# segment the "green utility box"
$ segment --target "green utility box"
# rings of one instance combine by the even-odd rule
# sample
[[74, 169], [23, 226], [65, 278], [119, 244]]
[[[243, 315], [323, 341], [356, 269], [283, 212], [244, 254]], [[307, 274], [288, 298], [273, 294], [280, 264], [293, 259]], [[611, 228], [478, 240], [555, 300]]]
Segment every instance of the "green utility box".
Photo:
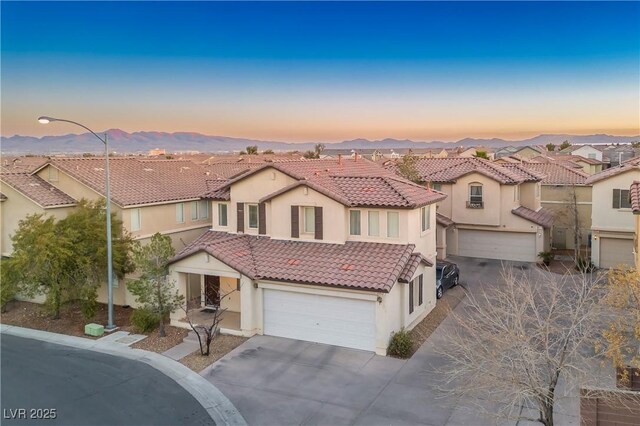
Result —
[[96, 337], [102, 336], [104, 333], [104, 326], [103, 326], [99, 324], [91, 323], [86, 325], [85, 326], [85, 334]]

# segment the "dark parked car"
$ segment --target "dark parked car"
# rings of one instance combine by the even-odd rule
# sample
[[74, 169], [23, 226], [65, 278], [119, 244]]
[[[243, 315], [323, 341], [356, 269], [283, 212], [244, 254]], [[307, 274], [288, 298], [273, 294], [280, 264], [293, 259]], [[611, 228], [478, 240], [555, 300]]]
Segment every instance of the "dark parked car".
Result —
[[436, 295], [438, 300], [443, 296], [444, 290], [456, 286], [459, 282], [459, 270], [458, 266], [454, 263], [445, 261], [438, 261], [436, 267]]

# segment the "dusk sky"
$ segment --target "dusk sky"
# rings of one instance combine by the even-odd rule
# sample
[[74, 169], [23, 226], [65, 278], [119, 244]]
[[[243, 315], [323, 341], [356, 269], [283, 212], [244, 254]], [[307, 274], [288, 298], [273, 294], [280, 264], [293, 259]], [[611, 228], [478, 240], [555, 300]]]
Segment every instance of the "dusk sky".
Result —
[[73, 119], [100, 131], [110, 128], [126, 130], [186, 131], [228, 136], [287, 141], [337, 141], [362, 137], [372, 139], [455, 140], [466, 137], [524, 138], [543, 133], [638, 135], [640, 131], [640, 2], [609, 3], [502, 2], [393, 3], [328, 3], [114, 2], [19, 3], [1, 1], [1, 131], [3, 136], [77, 133], [77, 129], [63, 124], [45, 126], [37, 124], [39, 114]]

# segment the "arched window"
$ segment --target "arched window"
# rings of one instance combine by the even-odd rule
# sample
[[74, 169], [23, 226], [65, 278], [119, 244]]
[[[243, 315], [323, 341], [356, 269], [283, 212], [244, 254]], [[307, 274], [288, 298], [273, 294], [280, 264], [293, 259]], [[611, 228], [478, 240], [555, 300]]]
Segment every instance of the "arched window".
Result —
[[467, 204], [467, 208], [483, 208], [483, 185], [477, 182], [469, 183], [469, 196]]

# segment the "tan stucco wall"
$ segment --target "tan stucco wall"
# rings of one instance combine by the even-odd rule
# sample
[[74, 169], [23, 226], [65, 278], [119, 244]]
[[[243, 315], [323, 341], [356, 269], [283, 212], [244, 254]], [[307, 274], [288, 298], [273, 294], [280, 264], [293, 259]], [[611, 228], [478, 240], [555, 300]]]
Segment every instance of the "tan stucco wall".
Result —
[[[241, 304], [240, 302], [241, 292], [237, 290], [237, 278], [225, 277], [220, 277], [220, 296], [221, 294], [220, 306], [222, 309], [226, 309], [231, 312], [241, 312]], [[222, 296], [227, 295], [224, 297]]]
[[[197, 220], [191, 220], [191, 202], [186, 202], [182, 203], [174, 203], [139, 207], [140, 213], [140, 223], [141, 227], [139, 231], [131, 231], [131, 213], [134, 208], [126, 208], [122, 210], [123, 225], [132, 235], [136, 239], [144, 239], [149, 238], [158, 231], [164, 234], [174, 234], [179, 232], [183, 232], [195, 229], [210, 229], [211, 223], [211, 212], [208, 218]], [[184, 223], [178, 223], [176, 219], [176, 209], [178, 204], [184, 204]]]
[[590, 146], [584, 146], [575, 150], [570, 154], [580, 156], [585, 158], [589, 158], [589, 154], [595, 154], [595, 159], [602, 161], [603, 157], [603, 153], [600, 151]]
[[635, 259], [636, 267], [640, 272], [640, 214], [636, 214], [635, 217], [636, 226], [635, 239]]
[[59, 220], [67, 216], [73, 209], [73, 207], [66, 207], [45, 209], [40, 206], [9, 186], [4, 184], [0, 183], [0, 191], [8, 198], [4, 201], [0, 202], [0, 238], [1, 254], [8, 257], [13, 251], [13, 246], [11, 238], [18, 228], [19, 222], [28, 215], [35, 214], [44, 214], [48, 216], [52, 216]]
[[571, 207], [573, 203], [573, 190], [575, 190], [577, 200], [578, 220], [581, 231], [582, 239], [582, 245], [587, 245], [588, 241], [588, 236], [591, 231], [592, 199], [592, 188], [589, 186], [578, 186], [542, 185], [542, 206], [554, 214], [554, 228], [561, 228], [565, 229], [565, 242], [553, 241], [554, 247], [564, 247], [568, 249], [574, 249], [574, 221]]
[[595, 230], [605, 230], [627, 232], [635, 232], [635, 222], [631, 209], [614, 209], [612, 206], [612, 197], [613, 189], [621, 189], [628, 190], [635, 179], [640, 181], [640, 171], [636, 170], [631, 170], [594, 183], [593, 188], [593, 200], [598, 200], [593, 203], [592, 216], [592, 228]]
[[526, 182], [519, 185], [520, 205], [536, 211], [541, 207], [541, 186], [539, 182]]
[[[235, 183], [230, 187], [231, 201], [229, 207], [228, 214], [229, 232], [237, 232], [237, 202], [257, 204], [260, 199], [295, 182], [296, 180], [281, 172], [271, 168], [267, 168]], [[249, 230], [247, 216], [248, 210], [245, 206], [245, 233], [257, 234], [257, 229], [253, 230]], [[286, 217], [291, 216], [289, 211]], [[269, 218], [266, 223], [269, 227]], [[213, 226], [217, 225], [216, 221]]]

